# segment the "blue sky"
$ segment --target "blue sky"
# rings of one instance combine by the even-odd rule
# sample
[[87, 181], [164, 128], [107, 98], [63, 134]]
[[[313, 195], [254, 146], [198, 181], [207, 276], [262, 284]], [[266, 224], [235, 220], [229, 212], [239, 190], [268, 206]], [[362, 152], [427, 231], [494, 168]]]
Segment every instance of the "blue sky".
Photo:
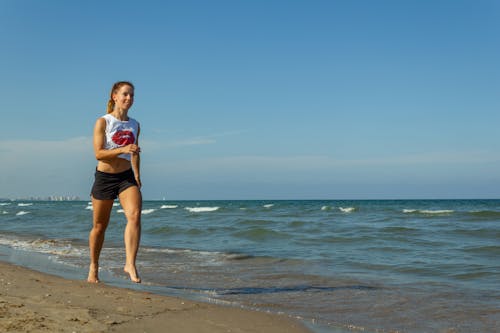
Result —
[[0, 197], [76, 195], [87, 199], [95, 166], [91, 140], [94, 121], [104, 113], [110, 87], [117, 80], [131, 80], [136, 86], [136, 102], [129, 114], [141, 122], [143, 194], [146, 199], [279, 199], [500, 198], [500, 65], [500, 2], [492, 0], [268, 1], [70, 1], [0, 0], [0, 111], [3, 119], [0, 134]]

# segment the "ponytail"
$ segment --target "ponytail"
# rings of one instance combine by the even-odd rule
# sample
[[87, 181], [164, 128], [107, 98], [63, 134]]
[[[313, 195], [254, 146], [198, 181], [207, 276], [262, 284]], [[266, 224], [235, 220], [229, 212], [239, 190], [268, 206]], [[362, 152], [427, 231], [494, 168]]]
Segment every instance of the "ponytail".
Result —
[[113, 100], [113, 96], [117, 91], [120, 88], [125, 85], [127, 85], [135, 89], [134, 85], [131, 82], [127, 81], [118, 81], [120, 82], [116, 82], [113, 86], [110, 93], [110, 98], [107, 104], [107, 112], [108, 114], [114, 111], [115, 101]]
[[114, 104], [115, 104], [113, 99], [111, 97], [107, 104], [107, 114], [112, 113], [112, 112], [114, 108]]

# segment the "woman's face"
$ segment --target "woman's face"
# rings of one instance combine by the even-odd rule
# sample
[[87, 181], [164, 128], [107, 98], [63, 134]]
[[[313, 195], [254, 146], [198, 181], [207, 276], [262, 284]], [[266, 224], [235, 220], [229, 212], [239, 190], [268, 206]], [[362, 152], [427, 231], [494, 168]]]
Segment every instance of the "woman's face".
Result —
[[134, 90], [131, 86], [127, 85], [122, 85], [113, 95], [113, 99], [115, 103], [115, 108], [121, 110], [127, 111], [132, 105], [134, 100]]

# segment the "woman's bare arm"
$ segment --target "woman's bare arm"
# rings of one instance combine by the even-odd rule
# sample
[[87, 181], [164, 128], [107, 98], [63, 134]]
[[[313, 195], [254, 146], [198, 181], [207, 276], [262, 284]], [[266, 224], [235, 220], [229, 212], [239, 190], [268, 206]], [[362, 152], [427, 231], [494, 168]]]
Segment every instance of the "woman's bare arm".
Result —
[[[134, 171], [135, 178], [138, 184], [139, 188], [141, 188], [140, 167], [140, 148], [139, 150], [135, 152], [131, 152], [131, 162], [133, 173]], [[138, 147], [139, 141], [140, 128], [139, 126], [136, 141], [137, 148]]]

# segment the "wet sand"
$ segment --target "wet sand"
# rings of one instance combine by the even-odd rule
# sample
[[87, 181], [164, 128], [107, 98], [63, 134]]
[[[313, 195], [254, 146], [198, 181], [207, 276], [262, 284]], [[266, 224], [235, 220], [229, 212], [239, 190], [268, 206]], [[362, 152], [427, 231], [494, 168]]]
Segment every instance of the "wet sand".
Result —
[[18, 266], [0, 262], [0, 332], [181, 332], [205, 332], [209, 333], [222, 332], [242, 332], [305, 333], [309, 331], [299, 322], [284, 316], [185, 300], [180, 298], [163, 296], [149, 293], [113, 287], [103, 284], [90, 284], [85, 281], [70, 280], [38, 272]]

